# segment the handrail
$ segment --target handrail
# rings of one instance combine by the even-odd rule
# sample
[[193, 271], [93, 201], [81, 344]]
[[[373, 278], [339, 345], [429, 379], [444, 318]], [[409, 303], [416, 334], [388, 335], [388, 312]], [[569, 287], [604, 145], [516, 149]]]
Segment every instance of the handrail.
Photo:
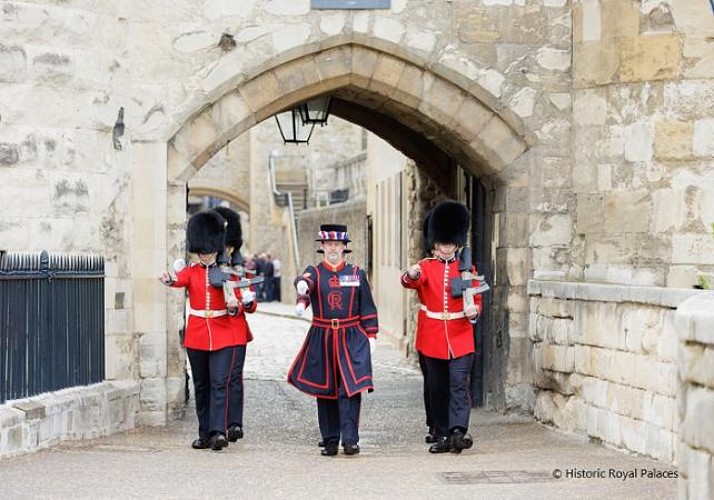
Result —
[[283, 193], [277, 190], [275, 174], [274, 156], [269, 153], [268, 158], [268, 163], [271, 186], [271, 188], [277, 205], [277, 197], [282, 197], [287, 195], [291, 234], [293, 242], [293, 251], [295, 263], [295, 269], [299, 270], [300, 263], [299, 252], [299, 247], [297, 237], [297, 233], [293, 200], [292, 193], [290, 192]]

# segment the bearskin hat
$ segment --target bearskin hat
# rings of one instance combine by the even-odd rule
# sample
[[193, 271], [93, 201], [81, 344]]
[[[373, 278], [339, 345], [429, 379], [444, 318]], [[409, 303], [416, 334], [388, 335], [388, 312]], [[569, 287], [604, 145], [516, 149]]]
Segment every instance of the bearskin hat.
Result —
[[241, 222], [239, 213], [227, 207], [219, 206], [212, 209], [219, 213], [227, 222], [225, 244], [234, 248], [235, 252], [239, 251], [243, 243]]
[[[346, 225], [330, 224], [324, 224], [319, 227], [321, 228], [315, 241], [325, 242], [323, 241], [341, 241], [345, 243], [346, 246], [350, 241]], [[344, 253], [350, 253], [351, 249], [345, 248]], [[318, 249], [317, 253], [324, 253], [323, 249]]]
[[187, 250], [192, 253], [205, 254], [223, 251], [225, 246], [226, 230], [226, 219], [220, 214], [212, 210], [197, 213], [190, 218], [187, 225]]
[[427, 257], [431, 257], [433, 249], [433, 243], [429, 239], [429, 222], [431, 218], [433, 209], [428, 211], [424, 219], [422, 229], [422, 241], [424, 253]]
[[435, 243], [452, 243], [462, 247], [466, 246], [470, 221], [470, 214], [467, 208], [463, 204], [453, 201], [445, 201], [435, 206], [429, 213], [425, 222], [427, 229], [427, 241], [431, 249]]

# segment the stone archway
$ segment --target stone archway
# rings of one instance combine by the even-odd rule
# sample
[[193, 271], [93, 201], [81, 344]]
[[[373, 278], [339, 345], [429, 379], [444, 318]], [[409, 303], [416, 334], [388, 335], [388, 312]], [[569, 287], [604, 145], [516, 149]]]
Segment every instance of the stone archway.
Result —
[[[178, 207], [176, 200], [185, 197], [185, 183], [214, 155], [232, 140], [258, 123], [304, 100], [326, 93], [336, 95], [344, 103], [348, 103], [344, 116], [355, 121], [369, 113], [401, 125], [408, 133], [453, 158], [472, 174], [481, 178], [494, 192], [495, 200], [522, 197], [527, 191], [530, 161], [529, 149], [535, 140], [515, 114], [478, 85], [462, 75], [444, 68], [435, 69], [426, 61], [402, 54], [396, 56], [381, 49], [351, 41], [330, 47], [305, 47], [291, 58], [284, 56], [266, 62], [254, 71], [235, 76], [230, 85], [223, 82], [214, 100], [203, 106], [178, 129], [168, 144], [167, 192], [169, 207]], [[527, 274], [516, 277], [507, 264], [512, 259], [528, 262], [528, 231], [509, 231], [503, 241], [496, 244], [496, 301], [500, 310], [497, 331], [508, 339], [499, 368], [498, 382], [513, 384], [512, 393], [532, 392], [532, 375], [529, 371], [530, 349], [527, 337]], [[513, 203], [509, 206], [505, 201], [494, 205], [497, 226], [508, 228], [511, 220], [516, 227], [528, 227], [527, 203]], [[180, 248], [183, 241], [182, 227], [176, 224], [168, 224], [167, 248]], [[399, 149], [412, 141], [400, 141], [399, 135], [384, 130], [380, 135]], [[499, 407], [506, 406], [506, 394], [502, 390], [490, 401]], [[167, 213], [169, 222], [183, 220], [184, 214]], [[178, 304], [169, 307], [168, 318], [176, 317]], [[359, 124], [370, 129], [370, 119], [365, 119]], [[420, 154], [418, 143], [412, 153]]]

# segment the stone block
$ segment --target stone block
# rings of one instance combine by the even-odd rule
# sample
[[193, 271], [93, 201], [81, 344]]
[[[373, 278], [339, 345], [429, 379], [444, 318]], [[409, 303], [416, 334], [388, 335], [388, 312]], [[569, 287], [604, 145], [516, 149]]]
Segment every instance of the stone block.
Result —
[[[402, 60], [386, 55], [379, 55], [374, 63], [370, 81], [369, 82], [368, 89], [377, 93], [383, 96], [390, 96], [400, 80], [406, 65]], [[441, 95], [437, 90], [443, 89], [446, 84], [437, 87], [432, 91], [436, 94], [431, 96], [432, 101], [440, 99]], [[425, 89], [425, 94], [429, 94], [432, 90]], [[423, 96], [426, 100], [427, 95]]]
[[694, 129], [694, 124], [690, 122], [674, 121], [658, 121], [655, 125], [654, 150], [656, 159], [684, 159], [691, 158], [693, 153], [692, 149]]
[[530, 218], [530, 244], [536, 246], [565, 246], [569, 245], [572, 239], [573, 231], [573, 222], [571, 214], [538, 214]]
[[692, 387], [687, 391], [686, 416], [680, 428], [683, 441], [692, 447], [701, 449], [706, 451], [710, 454], [714, 454], [714, 421], [711, 417], [714, 413], [714, 391], [706, 388], [698, 387]]
[[28, 75], [27, 60], [27, 55], [23, 47], [16, 45], [11, 46], [0, 44], [0, 82], [22, 82], [26, 80]]
[[457, 114], [461, 105], [465, 100], [469, 100], [465, 92], [457, 87], [441, 79], [436, 79], [425, 89], [424, 98], [418, 110], [439, 123], [450, 123]]
[[575, 88], [585, 88], [597, 85], [604, 85], [612, 83], [616, 80], [616, 75], [619, 67], [620, 57], [617, 44], [611, 40], [607, 40], [602, 43], [594, 41], [588, 41], [574, 44], [573, 83]]
[[628, 233], [647, 232], [649, 229], [649, 218], [645, 215], [651, 213], [652, 201], [651, 194], [645, 190], [630, 192], [617, 191], [606, 194], [604, 198], [604, 215], [605, 221], [604, 228], [607, 233]]
[[449, 127], [453, 128], [455, 133], [459, 135], [466, 142], [470, 142], [476, 138], [493, 116], [492, 112], [485, 106], [476, 100], [471, 98], [467, 98], [461, 104], [453, 116], [453, 120], [449, 120]]
[[714, 119], [702, 119], [694, 122], [693, 135], [693, 151], [695, 156], [711, 159], [714, 155]]
[[648, 420], [643, 418], [644, 412], [645, 402], [653, 399], [644, 390], [638, 389], [625, 385], [614, 383], [608, 384], [607, 401], [607, 407], [611, 410], [621, 415], [631, 418], [641, 420]]
[[681, 34], [663, 34], [655, 35], [628, 37], [619, 40], [620, 65], [619, 74], [621, 82], [631, 82], [675, 79], [681, 74], [682, 44]]
[[398, 44], [401, 40], [404, 34], [405, 30], [404, 24], [397, 19], [383, 16], [375, 16], [373, 30], [373, 35], [377, 38], [385, 40], [392, 43]]
[[675, 316], [675, 323], [680, 341], [694, 341], [710, 345], [714, 345], [714, 312], [714, 295], [706, 293], [692, 297], [683, 302], [677, 309]]
[[694, 499], [699, 498], [705, 499], [714, 497], [714, 461], [711, 452], [690, 449], [688, 453], [688, 469], [687, 494], [684, 498]]
[[25, 421], [36, 420], [45, 418], [46, 412], [45, 405], [37, 402], [33, 400], [25, 400], [13, 404], [13, 408], [15, 408], [25, 413]]
[[139, 336], [139, 373], [142, 378], [151, 378], [162, 377], [166, 376], [167, 366], [166, 337], [166, 332], [159, 332], [157, 333], [146, 333]]
[[622, 443], [628, 450], [640, 453], [645, 453], [646, 449], [646, 438], [647, 424], [643, 421], [634, 419], [624, 416], [619, 416], [620, 426], [620, 432]]
[[674, 454], [674, 450], [675, 434], [655, 425], [647, 424], [646, 427], [646, 436], [645, 453], [659, 460], [671, 462]]
[[164, 379], [158, 378], [154, 378], [150, 379], [144, 379], [141, 381], [140, 404], [141, 412], [165, 412], [166, 402], [166, 389]]
[[584, 401], [589, 405], [601, 408], [608, 408], [608, 386], [610, 385], [607, 381], [593, 377], [582, 377], [581, 393]]
[[591, 362], [592, 358], [591, 353], [591, 348], [584, 345], [576, 344], [574, 350], [575, 348], [575, 366], [574, 368], [575, 372], [580, 373], [586, 375], [593, 375], [593, 370], [591, 366]]

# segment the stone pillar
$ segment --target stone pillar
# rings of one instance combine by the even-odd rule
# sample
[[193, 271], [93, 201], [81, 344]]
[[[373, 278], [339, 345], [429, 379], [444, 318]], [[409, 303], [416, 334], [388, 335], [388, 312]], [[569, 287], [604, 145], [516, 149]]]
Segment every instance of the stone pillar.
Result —
[[166, 267], [167, 241], [167, 148], [165, 143], [150, 143], [134, 143], [132, 167], [133, 192], [132, 211], [133, 216], [131, 265], [133, 278], [134, 326], [138, 341], [138, 374], [140, 383], [139, 425], [164, 425], [167, 420], [167, 341], [166, 309], [167, 292], [155, 277]]
[[677, 366], [679, 386], [678, 391], [679, 440], [678, 457], [680, 478], [678, 497], [682, 499], [714, 498], [714, 413], [714, 293], [706, 292], [686, 300], [677, 310], [675, 320], [679, 341]]

